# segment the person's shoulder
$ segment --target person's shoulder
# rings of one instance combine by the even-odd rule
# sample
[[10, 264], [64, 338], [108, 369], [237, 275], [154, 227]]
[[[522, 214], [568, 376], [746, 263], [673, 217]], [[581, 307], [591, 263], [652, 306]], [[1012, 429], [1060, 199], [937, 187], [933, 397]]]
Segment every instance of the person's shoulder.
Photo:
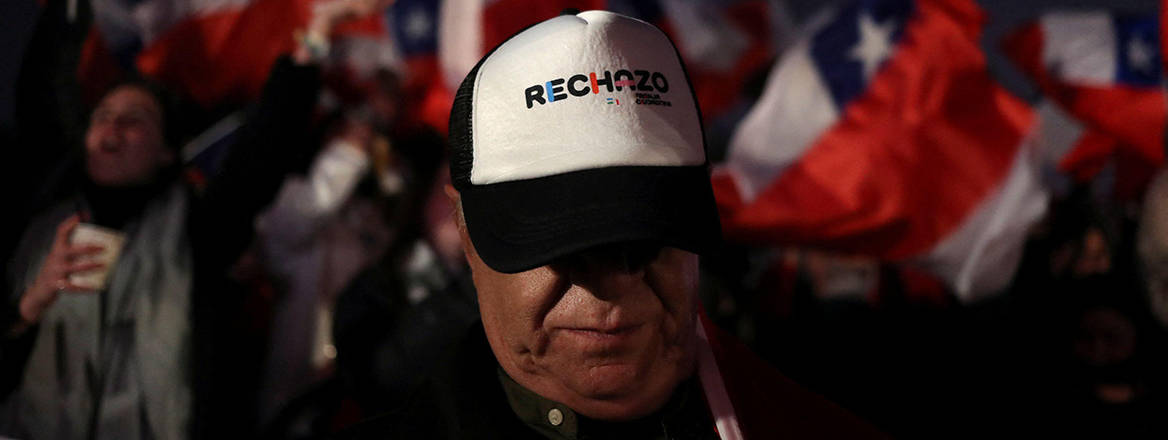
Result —
[[514, 440], [538, 437], [536, 433], [525, 426], [512, 412], [497, 376], [498, 365], [489, 347], [481, 324], [475, 323], [465, 333], [462, 341], [446, 354], [421, 385], [397, 406], [385, 412], [345, 429], [334, 437], [338, 439], [372, 439], [377, 438]]
[[746, 438], [837, 438], [864, 439], [889, 437], [870, 424], [826, 398], [805, 388], [758, 357], [743, 344], [724, 332], [717, 331], [710, 334], [712, 344], [725, 385]]

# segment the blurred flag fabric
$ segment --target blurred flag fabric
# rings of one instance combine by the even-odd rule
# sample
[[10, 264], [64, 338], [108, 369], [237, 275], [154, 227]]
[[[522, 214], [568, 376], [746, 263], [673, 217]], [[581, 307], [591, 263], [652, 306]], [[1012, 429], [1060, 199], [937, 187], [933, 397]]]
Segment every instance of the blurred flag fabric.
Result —
[[1045, 214], [1047, 197], [1041, 183], [1032, 133], [1036, 120], [1033, 110], [994, 81], [986, 70], [986, 59], [978, 44], [984, 14], [970, 0], [868, 0], [850, 4], [807, 38], [795, 44], [773, 68], [762, 96], [734, 134], [726, 162], [716, 170], [713, 181], [725, 234], [731, 241], [772, 246], [804, 246], [910, 263], [940, 278], [961, 301], [972, 301], [1001, 291], [1012, 280], [1029, 227]]
[[673, 40], [686, 64], [704, 117], [708, 121], [729, 109], [737, 102], [741, 90], [750, 76], [768, 65], [776, 54], [790, 39], [794, 28], [782, 2], [761, 0], [444, 0], [442, 7], [442, 29], [440, 55], [447, 86], [455, 90], [463, 78], [486, 52], [526, 26], [551, 18], [569, 8], [578, 10], [605, 9], [639, 18], [661, 27]]
[[796, 36], [795, 26], [782, 1], [756, 0], [656, 0], [650, 1], [624, 0], [609, 0], [609, 8], [658, 25], [668, 34], [676, 45], [684, 61], [705, 121], [709, 122], [731, 109], [739, 100], [746, 84], [754, 75], [768, 68], [778, 53], [790, 44]]
[[1051, 99], [1043, 99], [1036, 104], [1039, 121], [1036, 140], [1041, 152], [1041, 166], [1045, 184], [1054, 198], [1065, 198], [1078, 188], [1088, 187], [1094, 196], [1117, 202], [1140, 202], [1147, 187], [1157, 168], [1157, 164], [1139, 153], [1137, 149], [1123, 146], [1116, 138], [1090, 126], [1069, 113]]
[[449, 114], [453, 99], [453, 88], [448, 88], [442, 78], [438, 52], [438, 40], [440, 29], [440, 0], [398, 0], [387, 10], [388, 22], [392, 37], [403, 58], [405, 72], [403, 85], [404, 103], [416, 121], [424, 123], [444, 134], [448, 129]]
[[[96, 101], [102, 91], [127, 72], [137, 72], [186, 95], [206, 109], [235, 109], [256, 99], [276, 58], [295, 49], [294, 33], [307, 25], [315, 0], [93, 0], [94, 24], [82, 53], [78, 74], [89, 102]], [[438, 0], [399, 0], [382, 13], [344, 23], [334, 31], [326, 78], [334, 94], [362, 94], [376, 71], [385, 68], [401, 77], [404, 104], [414, 110], [405, 114], [414, 122], [426, 123], [444, 133], [452, 96], [440, 79], [437, 58]], [[184, 148], [184, 158], [201, 176], [212, 176], [238, 124], [239, 115], [233, 113], [201, 134]]]
[[[92, 0], [94, 25], [84, 47], [78, 73], [91, 98], [119, 74], [137, 72], [184, 94], [206, 108], [239, 105], [257, 97], [275, 59], [282, 54], [289, 53], [295, 48], [294, 32], [307, 26], [314, 0]], [[365, 74], [379, 67], [400, 69], [400, 49], [394, 46], [387, 23], [387, 16], [374, 15], [366, 18], [343, 24], [336, 31], [333, 38], [337, 60], [356, 73]]]
[[1160, 0], [1159, 17], [1159, 23], [1160, 27], [1159, 40], [1161, 67], [1167, 71], [1168, 71], [1168, 0]]
[[1045, 95], [1082, 126], [1077, 128], [1080, 134], [1071, 145], [1063, 147], [1055, 159], [1057, 169], [1077, 182], [1089, 182], [1107, 167], [1114, 167], [1114, 196], [1121, 200], [1137, 200], [1155, 171], [1164, 161], [1164, 138], [1168, 106], [1164, 88], [1158, 17], [1151, 15], [1127, 15], [1101, 11], [1097, 12], [1049, 12], [1005, 38], [1002, 45], [1007, 56], [1035, 81]]
[[94, 26], [82, 57], [82, 74], [89, 67], [86, 63], [100, 63], [106, 54], [113, 57], [123, 72], [135, 71], [180, 91], [206, 107], [213, 107], [227, 101], [242, 102], [257, 96], [272, 63], [279, 54], [291, 51], [294, 46], [292, 31], [305, 25], [309, 17], [308, 0], [93, 0]]

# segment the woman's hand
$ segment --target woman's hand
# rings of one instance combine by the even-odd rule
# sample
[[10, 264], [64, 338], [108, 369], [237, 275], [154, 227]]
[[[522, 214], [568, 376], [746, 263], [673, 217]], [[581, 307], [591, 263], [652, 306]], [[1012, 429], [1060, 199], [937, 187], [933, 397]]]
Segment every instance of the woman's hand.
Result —
[[61, 223], [57, 229], [53, 244], [34, 281], [22, 295], [19, 302], [19, 313], [25, 326], [38, 322], [43, 314], [55, 301], [61, 292], [82, 292], [92, 290], [72, 283], [69, 279], [70, 275], [102, 268], [103, 264], [92, 261], [84, 257], [95, 255], [103, 250], [102, 246], [90, 245], [73, 245], [68, 241], [73, 230], [80, 222], [79, 217], [75, 214]]

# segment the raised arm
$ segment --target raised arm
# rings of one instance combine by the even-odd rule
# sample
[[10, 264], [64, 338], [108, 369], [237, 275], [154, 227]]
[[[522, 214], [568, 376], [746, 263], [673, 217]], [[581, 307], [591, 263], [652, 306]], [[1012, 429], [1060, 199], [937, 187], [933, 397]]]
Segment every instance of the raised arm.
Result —
[[[307, 176], [289, 176], [284, 182], [273, 204], [261, 215], [257, 224], [264, 240], [270, 247], [291, 248], [309, 243], [325, 222], [336, 214], [351, 195], [360, 180], [367, 172], [370, 160], [366, 151], [370, 142], [368, 134], [353, 133], [354, 128], [349, 128], [347, 134], [332, 141], [316, 157]], [[356, 131], [370, 132], [368, 128], [355, 128]]]
[[273, 198], [297, 157], [303, 157], [314, 146], [309, 134], [314, 108], [321, 85], [319, 63], [328, 55], [327, 37], [335, 26], [344, 20], [377, 11], [389, 3], [384, 0], [336, 0], [316, 7], [308, 28], [295, 36], [299, 44], [291, 56], [281, 57], [274, 65], [257, 107], [241, 131], [239, 139], [225, 158], [218, 176], [210, 182], [195, 214], [196, 237], [214, 238], [217, 246], [212, 246], [214, 260], [228, 264], [250, 243], [256, 216]]

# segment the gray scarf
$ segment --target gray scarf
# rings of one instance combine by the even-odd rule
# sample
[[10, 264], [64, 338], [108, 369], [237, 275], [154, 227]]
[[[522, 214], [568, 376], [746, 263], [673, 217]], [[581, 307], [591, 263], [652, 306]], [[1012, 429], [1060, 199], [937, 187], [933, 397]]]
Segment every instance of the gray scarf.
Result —
[[[142, 215], [126, 227], [127, 240], [122, 254], [110, 276], [108, 290], [98, 293], [62, 293], [43, 316], [19, 391], [14, 397], [19, 423], [32, 439], [186, 439], [191, 412], [190, 368], [191, 362], [190, 300], [192, 281], [192, 257], [186, 229], [188, 202], [186, 189], [178, 183], [147, 205]], [[33, 281], [51, 243], [53, 230], [74, 211], [75, 204], [65, 204], [39, 218], [42, 232], [35, 237], [26, 236], [22, 249], [27, 246], [33, 262], [13, 286], [25, 286]]]

